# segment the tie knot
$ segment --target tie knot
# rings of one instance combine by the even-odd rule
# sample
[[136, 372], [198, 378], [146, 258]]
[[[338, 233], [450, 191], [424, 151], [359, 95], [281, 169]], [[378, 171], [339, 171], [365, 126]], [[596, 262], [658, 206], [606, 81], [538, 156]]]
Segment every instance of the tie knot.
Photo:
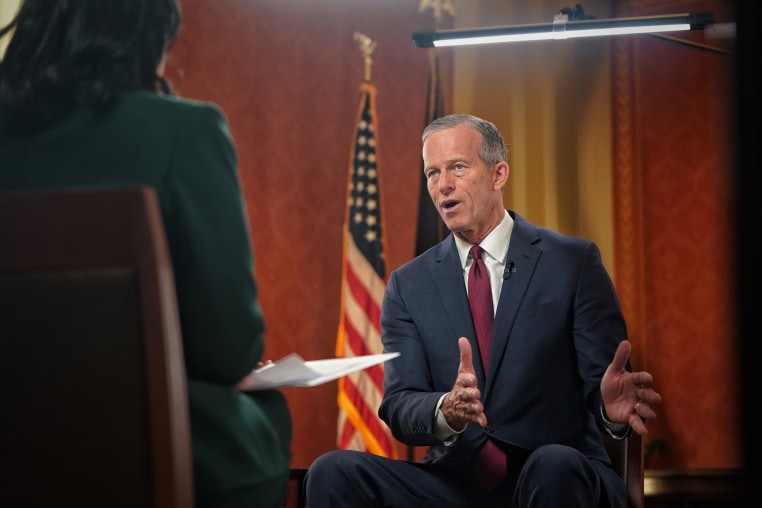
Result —
[[479, 245], [475, 245], [471, 247], [470, 252], [471, 255], [474, 260], [479, 259], [481, 259], [483, 250]]

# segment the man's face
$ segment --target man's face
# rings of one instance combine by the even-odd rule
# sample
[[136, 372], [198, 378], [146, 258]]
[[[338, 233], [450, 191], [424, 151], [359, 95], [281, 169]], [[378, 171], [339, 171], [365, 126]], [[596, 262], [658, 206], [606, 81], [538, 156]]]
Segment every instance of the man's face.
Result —
[[465, 125], [461, 125], [430, 134], [423, 145], [424, 172], [426, 176], [428, 191], [433, 203], [448, 229], [471, 243], [479, 243], [502, 219], [504, 212], [501, 189], [507, 178], [507, 164], [501, 163], [492, 168], [487, 168], [479, 156], [482, 142], [480, 134], [474, 129]]

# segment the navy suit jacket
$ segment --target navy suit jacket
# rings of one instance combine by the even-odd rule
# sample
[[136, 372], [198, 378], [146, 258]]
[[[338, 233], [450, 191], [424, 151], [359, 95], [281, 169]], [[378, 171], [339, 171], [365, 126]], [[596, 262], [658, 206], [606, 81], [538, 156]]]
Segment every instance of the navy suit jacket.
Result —
[[[626, 331], [615, 290], [594, 243], [535, 226], [514, 212], [509, 211], [515, 221], [506, 260], [515, 270], [504, 275], [495, 322], [489, 365], [481, 365], [461, 264], [453, 235], [391, 273], [383, 301], [381, 320], [384, 352], [400, 352], [401, 356], [385, 363], [384, 396], [378, 412], [398, 440], [408, 445], [431, 447], [422, 461], [457, 466], [469, 460], [489, 437], [530, 451], [547, 444], [556, 443], [572, 446], [591, 458], [610, 462], [600, 437], [600, 381]], [[488, 422], [487, 427], [471, 424], [453, 445], [445, 446], [434, 434], [436, 401], [454, 386], [460, 359], [457, 341], [462, 335], [472, 343], [474, 366]]]

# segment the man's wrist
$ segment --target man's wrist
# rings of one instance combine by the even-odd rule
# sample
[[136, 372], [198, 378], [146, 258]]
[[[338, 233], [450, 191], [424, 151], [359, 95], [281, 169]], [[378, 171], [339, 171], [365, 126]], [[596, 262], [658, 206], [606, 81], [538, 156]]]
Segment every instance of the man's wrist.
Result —
[[632, 433], [629, 424], [612, 422], [608, 417], [605, 410], [605, 406], [601, 403], [600, 408], [600, 413], [605, 432], [615, 439], [619, 440], [627, 438]]
[[451, 428], [447, 422], [441, 409], [445, 394], [438, 401], [435, 411], [435, 419], [434, 434], [439, 439], [447, 446], [454, 444], [465, 430], [465, 428], [459, 431]]

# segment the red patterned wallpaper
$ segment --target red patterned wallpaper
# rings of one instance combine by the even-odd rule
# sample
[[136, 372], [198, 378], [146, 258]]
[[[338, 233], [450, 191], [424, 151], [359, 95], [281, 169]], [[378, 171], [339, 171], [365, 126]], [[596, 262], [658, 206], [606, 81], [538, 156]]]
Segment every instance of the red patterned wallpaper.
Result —
[[[683, 34], [689, 40], [718, 49], [713, 51], [647, 37], [621, 38], [613, 46], [615, 223], [617, 283], [637, 354], [633, 359], [636, 368], [649, 370], [655, 376], [657, 388], [664, 397], [659, 420], [650, 425], [646, 443], [664, 442], [664, 450], [651, 456], [650, 467], [683, 469], [740, 467], [742, 458], [739, 447], [737, 341], [734, 312], [735, 286], [735, 224], [732, 188], [734, 171], [732, 96], [733, 60], [726, 41], [713, 40], [710, 33]], [[714, 13], [717, 22], [730, 19], [720, 2], [623, 2], [619, 2], [618, 16], [635, 16], [706, 10]]]

